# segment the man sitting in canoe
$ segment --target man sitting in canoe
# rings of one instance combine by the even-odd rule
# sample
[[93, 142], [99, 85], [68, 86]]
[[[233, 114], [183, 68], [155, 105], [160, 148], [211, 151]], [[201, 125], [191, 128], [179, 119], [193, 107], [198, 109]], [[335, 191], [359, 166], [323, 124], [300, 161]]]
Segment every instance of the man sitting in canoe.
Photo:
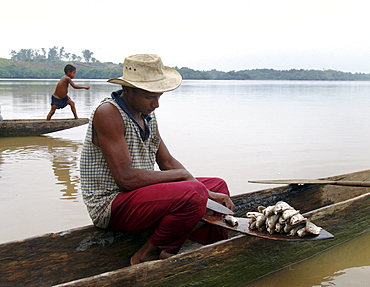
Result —
[[[121, 85], [122, 89], [112, 93], [112, 99], [105, 99], [92, 113], [81, 156], [81, 183], [83, 198], [91, 218], [95, 226], [109, 230], [128, 231], [155, 227], [155, 231], [144, 245], [131, 258], [132, 265], [151, 260], [164, 259], [176, 254], [188, 238], [203, 244], [208, 244], [228, 237], [227, 233], [224, 229], [206, 224], [201, 227], [197, 226], [206, 211], [206, 202], [208, 197], [234, 210], [226, 183], [220, 178], [196, 178], [178, 161], [169, 152], [159, 133], [154, 110], [159, 107], [159, 98], [165, 92], [176, 89], [181, 83], [181, 76], [176, 70], [164, 66], [159, 56], [150, 54], [142, 54], [128, 57], [124, 60], [123, 77], [110, 79], [109, 82]], [[153, 170], [156, 162], [160, 170]]]

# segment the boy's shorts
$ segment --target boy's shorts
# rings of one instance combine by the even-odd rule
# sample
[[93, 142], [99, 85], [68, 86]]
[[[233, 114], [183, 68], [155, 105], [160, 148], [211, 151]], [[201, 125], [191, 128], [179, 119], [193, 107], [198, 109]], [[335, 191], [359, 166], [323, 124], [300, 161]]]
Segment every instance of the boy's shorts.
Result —
[[57, 109], [62, 109], [67, 106], [67, 102], [69, 99], [69, 97], [68, 96], [61, 99], [59, 99], [52, 95], [51, 98], [51, 105], [56, 105], [57, 107]]

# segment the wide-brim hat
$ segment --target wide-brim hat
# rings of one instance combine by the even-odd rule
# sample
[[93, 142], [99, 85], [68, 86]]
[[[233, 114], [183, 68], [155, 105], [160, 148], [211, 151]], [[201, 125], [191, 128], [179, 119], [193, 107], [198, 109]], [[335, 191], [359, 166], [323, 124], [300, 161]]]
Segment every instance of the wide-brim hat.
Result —
[[174, 69], [163, 65], [161, 58], [157, 55], [153, 54], [137, 54], [125, 58], [123, 68], [123, 77], [109, 79], [108, 82], [118, 84], [125, 86], [139, 88], [150, 92], [161, 93], [173, 90], [180, 86], [182, 79], [181, 75]]

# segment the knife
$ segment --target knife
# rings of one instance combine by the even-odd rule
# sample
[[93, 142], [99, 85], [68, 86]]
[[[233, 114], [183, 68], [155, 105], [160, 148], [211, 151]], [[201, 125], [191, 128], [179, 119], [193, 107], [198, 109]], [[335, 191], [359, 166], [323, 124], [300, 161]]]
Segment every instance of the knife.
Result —
[[234, 212], [225, 206], [213, 200], [208, 198], [206, 207], [214, 211], [224, 214], [229, 214], [233, 215], [234, 213]]

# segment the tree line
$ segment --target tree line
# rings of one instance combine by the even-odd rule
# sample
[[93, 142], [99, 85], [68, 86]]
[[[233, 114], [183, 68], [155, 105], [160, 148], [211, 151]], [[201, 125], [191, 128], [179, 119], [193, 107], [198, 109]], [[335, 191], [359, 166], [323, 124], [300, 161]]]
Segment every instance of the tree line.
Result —
[[92, 57], [93, 53], [89, 50], [86, 49], [82, 51], [82, 55], [77, 55], [73, 53], [66, 52], [64, 47], [58, 48], [58, 45], [48, 49], [44, 48], [38, 49], [22, 49], [18, 51], [12, 50], [10, 54], [12, 60], [19, 61], [47, 61], [51, 62], [64, 61], [82, 62], [89, 63], [94, 63], [98, 62], [96, 58]]
[[315, 70], [295, 69], [285, 70], [263, 69], [256, 69], [236, 71], [231, 71], [227, 72], [214, 70], [206, 71], [199, 71], [188, 68], [181, 68], [175, 67], [185, 79], [204, 80], [295, 80], [328, 81], [366, 81], [370, 80], [370, 74], [344, 72], [332, 70]]
[[[63, 68], [68, 63], [75, 65], [77, 69], [77, 78], [86, 79], [105, 79], [122, 76], [122, 63], [116, 64], [109, 62], [103, 63], [93, 57], [94, 53], [87, 49], [83, 50], [81, 55], [66, 52], [64, 47], [59, 48], [55, 45], [53, 48], [29, 49], [22, 49], [18, 51], [11, 50], [11, 60], [7, 59], [0, 59], [0, 78], [20, 78], [41, 79], [60, 78], [63, 74]], [[255, 69], [223, 72], [213, 69], [208, 71], [196, 70], [186, 67], [173, 67], [180, 73], [184, 79], [195, 80], [300, 80], [333, 81], [370, 81], [370, 74], [344, 72], [332, 70], [315, 70], [295, 69], [285, 70], [263, 69]]]

